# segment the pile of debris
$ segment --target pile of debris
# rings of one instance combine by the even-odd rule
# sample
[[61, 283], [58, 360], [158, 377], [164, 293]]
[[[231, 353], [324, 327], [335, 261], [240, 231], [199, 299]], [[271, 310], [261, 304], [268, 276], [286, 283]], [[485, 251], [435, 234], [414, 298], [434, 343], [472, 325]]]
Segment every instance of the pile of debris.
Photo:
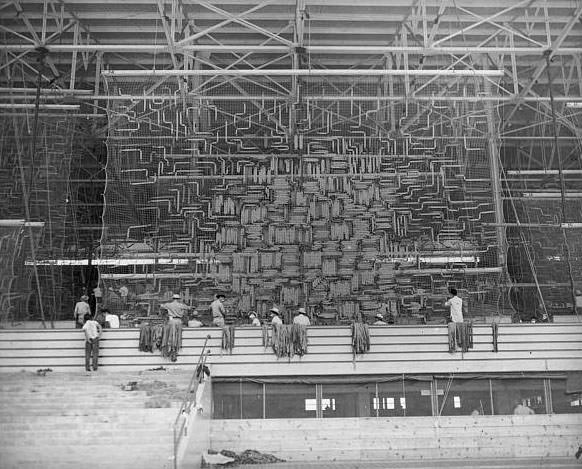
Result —
[[285, 460], [280, 459], [273, 455], [272, 454], [264, 453], [254, 450], [246, 450], [239, 454], [233, 451], [224, 450], [217, 452], [210, 450], [203, 455], [202, 467], [207, 468], [212, 468], [218, 466], [234, 466], [239, 465], [262, 464], [285, 462]]

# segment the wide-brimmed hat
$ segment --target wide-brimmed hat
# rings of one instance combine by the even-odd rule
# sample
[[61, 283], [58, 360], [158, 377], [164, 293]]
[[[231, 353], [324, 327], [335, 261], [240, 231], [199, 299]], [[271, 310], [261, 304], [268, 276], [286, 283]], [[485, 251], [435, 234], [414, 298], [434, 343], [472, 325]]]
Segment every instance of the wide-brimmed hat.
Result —
[[378, 319], [383, 320], [384, 318], [382, 314], [378, 313], [375, 317]]
[[82, 300], [86, 301], [90, 298], [86, 295], [82, 295], [81, 297], [81, 301]]
[[175, 299], [181, 299], [181, 296], [178, 294], [173, 294], [172, 298]]
[[270, 312], [277, 314], [277, 315], [281, 313], [280, 312], [278, 308], [274, 307], [270, 309]]
[[306, 314], [306, 312], [305, 308], [299, 308], [297, 311], [298, 314]]

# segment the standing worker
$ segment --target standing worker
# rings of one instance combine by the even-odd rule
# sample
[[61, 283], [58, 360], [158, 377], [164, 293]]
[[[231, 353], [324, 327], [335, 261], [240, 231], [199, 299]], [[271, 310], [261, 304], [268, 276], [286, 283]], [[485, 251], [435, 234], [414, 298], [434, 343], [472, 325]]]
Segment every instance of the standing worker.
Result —
[[83, 327], [85, 320], [85, 315], [89, 314], [91, 317], [91, 311], [90, 306], [88, 302], [89, 298], [87, 295], [82, 295], [79, 302], [75, 303], [74, 313], [75, 327], [78, 329]]
[[452, 287], [449, 291], [452, 296], [450, 299], [445, 302], [444, 306], [449, 307], [450, 311], [450, 321], [448, 325], [449, 347], [449, 352], [455, 352], [460, 346], [463, 351], [463, 300], [457, 296], [457, 290]]
[[181, 300], [181, 296], [178, 294], [174, 294], [172, 297], [172, 302], [160, 305], [160, 309], [165, 309], [167, 312], [170, 320], [178, 320], [181, 324], [183, 317], [187, 316], [187, 312], [190, 308], [185, 304]]
[[225, 323], [224, 317], [226, 312], [223, 302], [226, 296], [222, 294], [217, 294], [214, 301], [210, 305], [211, 310], [213, 319], [213, 325], [219, 327], [224, 327]]
[[85, 322], [82, 328], [84, 332], [86, 340], [85, 345], [85, 367], [87, 372], [91, 371], [91, 360], [92, 362], [93, 372], [98, 370], [99, 341], [102, 331], [101, 325], [96, 321], [91, 319], [91, 316], [88, 312], [84, 317]]
[[310, 325], [310, 321], [306, 314], [306, 312], [304, 308], [299, 308], [293, 320], [293, 324], [297, 324], [301, 325], [308, 326]]
[[457, 296], [457, 291], [454, 287], [449, 290], [452, 297], [445, 302], [444, 306], [449, 307], [450, 309], [450, 318], [453, 323], [463, 323], [463, 303], [462, 299]]

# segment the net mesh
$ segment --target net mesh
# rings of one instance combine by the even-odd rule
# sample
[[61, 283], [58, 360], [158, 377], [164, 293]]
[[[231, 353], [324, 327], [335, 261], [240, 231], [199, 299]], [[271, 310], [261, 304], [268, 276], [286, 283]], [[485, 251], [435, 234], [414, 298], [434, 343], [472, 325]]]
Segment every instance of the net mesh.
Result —
[[[175, 293], [204, 310], [216, 292], [228, 292], [231, 316], [255, 309], [263, 318], [273, 303], [289, 312], [302, 305], [321, 323], [349, 321], [359, 317], [370, 318], [380, 311], [394, 315], [402, 322], [446, 316], [443, 304], [448, 288], [455, 287], [466, 300], [470, 316], [494, 314], [502, 310], [499, 285], [501, 281], [488, 151], [487, 111], [483, 100], [484, 78], [405, 78], [333, 77], [290, 77], [213, 77], [206, 79], [144, 79], [109, 77], [107, 83], [110, 96], [107, 176], [100, 273], [107, 290], [106, 301], [138, 316], [156, 311], [157, 304]], [[414, 100], [393, 99], [412, 87], [418, 91]]]
[[[35, 266], [34, 260], [62, 258], [67, 243], [66, 237], [72, 228], [67, 206], [67, 181], [69, 177], [75, 116], [75, 112], [46, 114], [41, 112], [36, 123], [33, 114], [7, 114], [0, 116], [0, 198], [4, 201], [0, 205], [0, 278], [0, 320], [16, 320], [37, 319], [41, 318], [41, 304], [46, 319], [56, 319], [72, 302], [67, 285], [63, 278], [63, 270], [49, 265]], [[25, 208], [26, 202], [29, 209], [29, 220]], [[34, 272], [36, 268], [39, 280], [38, 285]]]

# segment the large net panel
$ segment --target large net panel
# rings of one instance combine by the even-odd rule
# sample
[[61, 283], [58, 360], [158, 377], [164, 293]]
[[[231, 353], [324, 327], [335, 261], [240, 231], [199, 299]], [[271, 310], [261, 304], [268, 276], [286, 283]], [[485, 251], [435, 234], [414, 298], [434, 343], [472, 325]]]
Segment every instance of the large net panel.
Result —
[[544, 103], [539, 103], [529, 110], [530, 139], [519, 140], [512, 146], [506, 145], [503, 154], [507, 187], [507, 199], [504, 207], [507, 221], [511, 223], [508, 230], [510, 272], [515, 282], [510, 295], [512, 303], [524, 320], [547, 312], [550, 315], [572, 314], [576, 300], [576, 290], [582, 290], [582, 159], [582, 141], [576, 131], [582, 124], [582, 113], [579, 109], [566, 106], [554, 106], [561, 117], [558, 125], [553, 125], [551, 107]]
[[[394, 315], [402, 323], [445, 318], [444, 302], [448, 289], [454, 287], [466, 300], [470, 317], [496, 314], [503, 309], [502, 282], [488, 152], [489, 112], [483, 96], [494, 98], [483, 77], [266, 77], [126, 78], [111, 76], [106, 79], [110, 96], [107, 181], [99, 274], [107, 292], [104, 302], [131, 315], [155, 314], [157, 305], [177, 293], [204, 312], [216, 292], [227, 292], [232, 316], [254, 309], [263, 317], [274, 304], [289, 314], [302, 305], [318, 323], [342, 323], [358, 318], [369, 319], [380, 311]], [[418, 91], [413, 99], [397, 98], [412, 88]]]
[[66, 237], [73, 228], [67, 198], [68, 182], [76, 113], [71, 111], [46, 113], [41, 111], [35, 119], [34, 112], [0, 115], [0, 210], [0, 320], [20, 321], [28, 319], [40, 319], [43, 314], [47, 320], [58, 318], [64, 309], [69, 309], [72, 301], [63, 277], [62, 268], [52, 261], [62, 258], [66, 245]]

